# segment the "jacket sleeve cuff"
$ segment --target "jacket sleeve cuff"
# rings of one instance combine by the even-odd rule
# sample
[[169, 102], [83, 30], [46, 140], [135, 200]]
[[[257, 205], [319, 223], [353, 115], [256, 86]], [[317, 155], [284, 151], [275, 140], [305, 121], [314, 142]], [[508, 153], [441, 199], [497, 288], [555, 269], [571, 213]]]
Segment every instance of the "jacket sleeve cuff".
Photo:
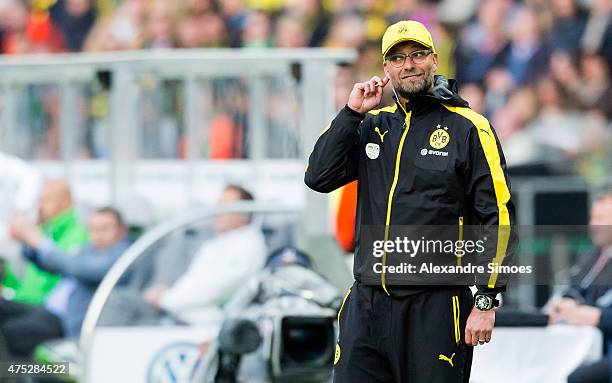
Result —
[[562, 296], [564, 298], [574, 299], [576, 301], [580, 304], [584, 303], [584, 298], [580, 291], [579, 290], [575, 288], [571, 288], [566, 291]]
[[505, 292], [506, 289], [505, 286], [501, 286], [493, 288], [489, 288], [488, 286], [483, 285], [479, 285], [478, 287], [477, 285], [477, 290], [476, 294], [489, 296], [494, 299], [495, 299], [498, 294], [501, 293]]
[[612, 308], [602, 308], [599, 323], [597, 326], [602, 332], [606, 335], [612, 334]]
[[366, 114], [358, 112], [349, 107], [347, 103], [339, 113], [345, 117], [356, 120], [360, 121], [364, 118]]

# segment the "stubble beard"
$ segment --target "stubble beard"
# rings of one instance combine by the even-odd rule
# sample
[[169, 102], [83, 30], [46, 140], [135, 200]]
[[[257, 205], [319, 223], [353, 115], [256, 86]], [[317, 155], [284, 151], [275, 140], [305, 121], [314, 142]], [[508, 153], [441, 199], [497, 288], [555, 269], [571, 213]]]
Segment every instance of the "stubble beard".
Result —
[[431, 69], [426, 71], [424, 77], [418, 81], [414, 82], [405, 83], [398, 79], [399, 81], [394, 88], [397, 94], [401, 97], [407, 99], [414, 96], [419, 95], [425, 94], [432, 88], [434, 79], [434, 74]]

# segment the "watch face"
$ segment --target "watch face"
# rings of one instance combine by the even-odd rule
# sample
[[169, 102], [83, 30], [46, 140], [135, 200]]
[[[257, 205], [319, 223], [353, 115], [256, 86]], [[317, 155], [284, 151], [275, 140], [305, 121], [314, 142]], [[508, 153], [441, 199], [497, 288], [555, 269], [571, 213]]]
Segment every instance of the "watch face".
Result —
[[493, 303], [493, 301], [491, 297], [484, 295], [480, 295], [476, 297], [476, 301], [475, 304], [478, 310], [485, 311], [492, 309]]

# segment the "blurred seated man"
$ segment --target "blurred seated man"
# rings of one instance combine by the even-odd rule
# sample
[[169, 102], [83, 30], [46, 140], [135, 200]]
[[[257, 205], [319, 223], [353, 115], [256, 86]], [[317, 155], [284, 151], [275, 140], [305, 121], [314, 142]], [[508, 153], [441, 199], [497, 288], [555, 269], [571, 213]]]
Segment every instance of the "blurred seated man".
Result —
[[[214, 219], [214, 234], [212, 238], [188, 245], [171, 243], [154, 255], [168, 266], [174, 258], [179, 265], [185, 257], [185, 252], [190, 252], [193, 256], [186, 267], [184, 272], [170, 282], [151, 284], [141, 293], [136, 294], [137, 289], [115, 289], [105, 306], [100, 321], [101, 325], [155, 324], [166, 315], [183, 322], [194, 324], [215, 323], [219, 318], [221, 312], [217, 306], [223, 303], [249, 278], [263, 267], [266, 255], [266, 245], [261, 229], [251, 222], [251, 214], [235, 213], [218, 214]], [[218, 201], [219, 205], [243, 201], [253, 201], [253, 195], [238, 185], [229, 185], [223, 191]], [[153, 274], [168, 274], [169, 270], [161, 270], [158, 262]], [[179, 237], [179, 241], [190, 241], [200, 238], [196, 234], [195, 238], [187, 239], [183, 236]], [[152, 279], [162, 279], [154, 275]]]
[[[39, 217], [40, 229], [45, 236], [53, 241], [57, 247], [64, 251], [71, 252], [77, 250], [87, 242], [88, 236], [86, 228], [81, 225], [73, 208], [71, 193], [68, 184], [60, 180], [51, 180], [44, 183], [39, 202]], [[16, 275], [14, 267], [8, 269], [3, 281], [3, 285], [15, 291], [13, 300], [23, 303], [38, 305], [43, 303], [48, 293], [53, 289], [59, 278], [57, 274], [42, 270], [33, 263], [28, 261], [25, 266], [25, 271], [21, 277]]]
[[24, 254], [40, 268], [63, 276], [59, 282], [47, 297], [43, 306], [36, 306], [5, 300], [0, 300], [0, 332], [3, 336], [11, 354], [17, 357], [29, 357], [36, 345], [44, 341], [65, 336], [77, 337], [87, 309], [97, 286], [113, 264], [130, 244], [126, 227], [119, 212], [112, 208], [106, 207], [97, 210], [91, 215], [89, 224], [91, 241], [76, 254], [67, 254], [37, 227], [23, 216], [15, 216], [11, 228], [12, 236], [23, 243], [27, 248]]
[[[594, 243], [597, 247], [594, 251], [582, 255], [572, 273], [572, 280], [573, 286], [564, 294], [563, 298], [552, 303], [550, 311], [550, 323], [564, 323], [575, 325], [597, 326], [603, 333], [608, 352], [612, 344], [612, 232], [612, 192], [608, 192], [597, 199], [592, 206], [590, 213], [589, 229]], [[569, 383], [610, 383], [610, 358], [606, 356], [593, 364], [579, 367], [568, 378]]]
[[27, 163], [21, 159], [7, 154], [0, 151], [0, 255], [1, 261], [12, 259], [19, 259], [19, 245], [9, 238], [9, 226], [10, 220], [14, 213], [19, 212], [35, 216], [42, 184], [42, 178], [39, 171], [33, 166]]

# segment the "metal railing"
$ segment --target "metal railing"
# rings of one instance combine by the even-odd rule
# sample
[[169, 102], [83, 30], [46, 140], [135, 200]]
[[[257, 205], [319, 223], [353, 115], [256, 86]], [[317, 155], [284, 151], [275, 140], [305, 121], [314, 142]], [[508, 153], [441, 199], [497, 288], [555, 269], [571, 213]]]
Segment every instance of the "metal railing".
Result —
[[[176, 130], [181, 133], [181, 142], [175, 145], [175, 152], [183, 151], [176, 159], [181, 162], [175, 183], [186, 190], [187, 207], [198, 203], [195, 193], [211, 190], [215, 195], [221, 185], [202, 187], [198, 169], [209, 162], [197, 145], [202, 139], [202, 122], [215, 112], [215, 102], [209, 100], [214, 82], [230, 79], [239, 80], [246, 93], [240, 107], [245, 108], [244, 123], [248, 128], [243, 138], [248, 152], [242, 166], [248, 169], [245, 179], [228, 178], [235, 182], [242, 182], [257, 189], [259, 180], [270, 176], [269, 165], [293, 165], [292, 174], [296, 176], [303, 170], [305, 159], [318, 135], [334, 115], [335, 74], [339, 63], [353, 62], [357, 57], [357, 51], [344, 49], [196, 49], [133, 51], [129, 52], [38, 55], [3, 57], [0, 61], [0, 149], [12, 154], [20, 146], [15, 144], [27, 126], [30, 113], [23, 110], [28, 88], [51, 85], [58, 98], [57, 137], [42, 137], [48, 142], [59, 142], [57, 159], [37, 163], [48, 174], [65, 177], [73, 186], [87, 178], [100, 183], [100, 177], [104, 178], [105, 196], [98, 199], [117, 205], [133, 196], [140, 165], [156, 166], [156, 158], [143, 158], [141, 148], [143, 137], [163, 140], [158, 132], [147, 136], [144, 129], [160, 121], [143, 121], [142, 99], [146, 96], [143, 88], [152, 81], [176, 81], [180, 86], [180, 99], [173, 101], [180, 104], [181, 113], [175, 117]], [[83, 122], [78, 119], [83, 84], [99, 83], [103, 76], [108, 86], [108, 115], [103, 118], [108, 131], [103, 134], [108, 144], [108, 157], [82, 161], [79, 155], [82, 149], [76, 140], [83, 135]], [[287, 116], [296, 127], [293, 154], [290, 158], [268, 157], [276, 143], [270, 134], [271, 124], [265, 110], [273, 107], [281, 108], [292, 100], [280, 98], [271, 107], [270, 100], [279, 83], [297, 103], [297, 110]], [[307, 218], [314, 230], [328, 228], [327, 222], [318, 214]], [[302, 196], [310, 206], [326, 207], [324, 198], [310, 194]], [[92, 194], [78, 192], [84, 188], [76, 187], [78, 199], [88, 199]], [[198, 100], [203, 98], [209, 103], [204, 114]], [[301, 177], [293, 177], [292, 186], [301, 183]], [[280, 198], [287, 198], [291, 193], [281, 193]], [[209, 128], [209, 121], [205, 121], [204, 130]], [[96, 169], [84, 174], [83, 169]], [[220, 169], [227, 164], [219, 162]], [[288, 125], [281, 121], [278, 126]]]
[[79, 345], [84, 356], [82, 371], [86, 374], [89, 355], [94, 337], [95, 329], [105, 304], [113, 289], [125, 274], [129, 267], [139, 260], [149, 250], [168, 235], [182, 228], [219, 214], [228, 213], [255, 213], [268, 214], [297, 213], [296, 208], [266, 205], [253, 202], [240, 202], [238, 203], [226, 204], [213, 208], [206, 208], [196, 209], [177, 216], [150, 229], [129, 247], [113, 265], [100, 284], [95, 293], [88, 308], [82, 327]]

